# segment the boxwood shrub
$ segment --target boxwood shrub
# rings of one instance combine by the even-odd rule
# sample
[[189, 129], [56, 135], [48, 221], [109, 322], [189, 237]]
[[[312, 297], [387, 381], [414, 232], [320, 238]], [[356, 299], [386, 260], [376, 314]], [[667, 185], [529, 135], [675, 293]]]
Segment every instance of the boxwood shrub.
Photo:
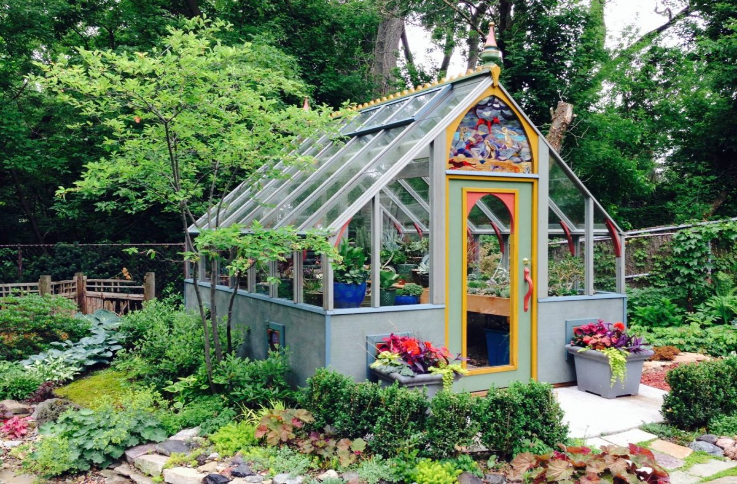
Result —
[[714, 418], [721, 415], [727, 415], [737, 412], [737, 357], [701, 362], [697, 364], [682, 365], [667, 373], [666, 379], [672, 390], [665, 396], [661, 412], [667, 422], [680, 428], [689, 429], [705, 426]]

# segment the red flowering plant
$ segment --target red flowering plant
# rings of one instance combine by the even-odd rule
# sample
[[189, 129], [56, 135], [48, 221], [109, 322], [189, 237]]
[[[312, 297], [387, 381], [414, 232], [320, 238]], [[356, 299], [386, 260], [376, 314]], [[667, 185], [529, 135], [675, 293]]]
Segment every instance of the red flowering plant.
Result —
[[429, 341], [424, 341], [414, 337], [397, 335], [393, 334], [384, 338], [376, 345], [377, 353], [376, 361], [369, 366], [385, 373], [397, 373], [404, 376], [411, 376], [430, 373], [443, 375], [443, 381], [446, 388], [451, 385], [455, 376], [467, 373], [461, 364], [462, 359], [459, 355], [453, 356], [446, 347], [436, 347]]
[[642, 338], [629, 334], [623, 322], [609, 323], [600, 320], [596, 323], [592, 323], [574, 328], [574, 335], [570, 343], [573, 346], [581, 347], [580, 351], [585, 351], [590, 349], [599, 351], [605, 354], [608, 358], [611, 374], [611, 381], [612, 387], [619, 378], [623, 386], [626, 376], [626, 370], [627, 356], [632, 353], [640, 353], [648, 349]]

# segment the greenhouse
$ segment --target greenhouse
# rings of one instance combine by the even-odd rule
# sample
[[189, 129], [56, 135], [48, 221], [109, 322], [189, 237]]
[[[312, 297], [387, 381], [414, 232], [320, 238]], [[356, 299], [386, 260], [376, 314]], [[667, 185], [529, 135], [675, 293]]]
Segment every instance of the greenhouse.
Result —
[[[332, 141], [323, 135], [305, 141], [291, 155], [314, 156], [314, 170], [287, 168], [279, 179], [245, 181], [225, 199], [219, 226], [260, 224], [268, 228], [294, 226], [300, 231], [323, 229], [359, 271], [366, 270], [366, 282], [356, 281], [325, 258], [306, 251], [289, 254], [286, 260], [252, 268], [237, 286], [224, 268], [215, 274], [201, 268], [197, 283], [205, 287], [216, 284], [219, 302], [225, 306], [235, 290], [233, 323], [248, 328], [242, 353], [260, 359], [275, 345], [288, 346], [296, 383], [303, 383], [318, 367], [330, 367], [360, 380], [367, 378], [375, 341], [390, 334], [416, 334], [461, 355], [469, 375], [455, 383], [454, 389], [476, 391], [532, 378], [552, 383], [572, 382], [576, 376], [564, 348], [575, 326], [592, 320], [625, 321], [623, 233], [499, 83], [500, 55], [491, 38], [482, 57], [488, 64], [459, 77], [410, 89], [357, 107], [359, 113], [341, 127], [342, 140]], [[191, 278], [187, 280], [186, 297], [191, 304], [194, 298]]]

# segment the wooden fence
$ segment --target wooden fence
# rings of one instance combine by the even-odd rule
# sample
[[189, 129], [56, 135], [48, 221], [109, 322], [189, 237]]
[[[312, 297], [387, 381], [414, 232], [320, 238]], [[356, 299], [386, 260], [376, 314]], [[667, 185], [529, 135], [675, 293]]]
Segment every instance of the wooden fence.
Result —
[[155, 272], [146, 272], [142, 286], [133, 281], [122, 279], [89, 279], [82, 273], [77, 273], [73, 279], [61, 281], [52, 281], [51, 276], [45, 275], [40, 278], [38, 282], [30, 283], [0, 284], [0, 297], [16, 294], [33, 293], [44, 295], [49, 294], [58, 295], [75, 301], [83, 314], [92, 314], [98, 309], [105, 309], [121, 314], [141, 308], [143, 301], [154, 299], [155, 295]]

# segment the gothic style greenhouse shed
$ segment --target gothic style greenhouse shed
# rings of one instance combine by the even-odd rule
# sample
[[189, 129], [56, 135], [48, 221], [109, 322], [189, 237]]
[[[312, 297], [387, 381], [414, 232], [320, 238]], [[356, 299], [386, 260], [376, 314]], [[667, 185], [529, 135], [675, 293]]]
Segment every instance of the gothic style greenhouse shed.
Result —
[[[248, 327], [243, 353], [263, 359], [271, 345], [288, 346], [296, 384], [302, 384], [318, 367], [329, 367], [360, 380], [366, 378], [374, 341], [391, 333], [413, 333], [462, 355], [469, 374], [456, 383], [454, 388], [476, 391], [532, 378], [552, 383], [574, 381], [573, 361], [568, 361], [564, 347], [574, 326], [593, 319], [625, 320], [623, 237], [621, 231], [499, 83], [500, 54], [491, 35], [482, 57], [487, 65], [456, 78], [410, 90], [359, 106], [359, 114], [341, 129], [347, 141], [337, 144], [324, 139], [307, 139], [296, 151], [316, 158], [314, 171], [287, 169], [286, 176], [257, 185], [246, 181], [227, 197], [220, 225], [261, 223], [265, 227], [295, 226], [302, 231], [317, 228], [328, 230], [334, 244], [347, 240], [356, 252], [365, 254], [369, 269], [368, 285], [345, 285], [344, 275], [335, 271], [330, 262], [309, 252], [291, 253], [286, 261], [253, 268], [236, 288], [224, 270], [219, 274], [200, 272], [198, 285], [216, 284], [221, 305], [237, 290], [232, 322]], [[186, 300], [195, 301], [191, 279], [187, 280]], [[279, 277], [281, 284], [269, 284], [267, 277]]]

